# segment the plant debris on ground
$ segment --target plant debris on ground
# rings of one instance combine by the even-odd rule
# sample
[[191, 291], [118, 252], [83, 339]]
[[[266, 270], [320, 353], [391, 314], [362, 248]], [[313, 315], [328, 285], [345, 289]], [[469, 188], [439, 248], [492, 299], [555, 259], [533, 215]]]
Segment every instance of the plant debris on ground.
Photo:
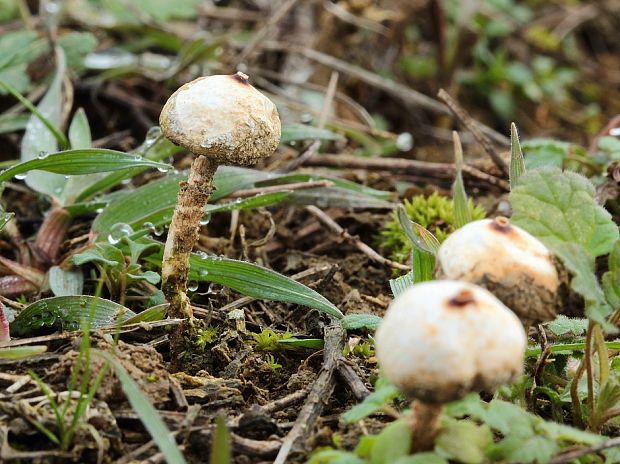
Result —
[[[0, 462], [209, 463], [611, 463], [620, 462], [620, 77], [619, 5], [616, 0], [517, 1], [401, 0], [276, 1], [252, 0], [103, 1], [89, 0], [0, 0]], [[180, 188], [185, 189], [195, 155], [167, 139], [158, 124], [164, 103], [181, 85], [209, 75], [229, 75], [239, 85], [250, 83], [276, 105], [281, 123], [281, 141], [274, 153], [254, 166], [217, 166], [207, 206], [193, 197], [200, 225], [195, 244], [163, 278], [175, 281], [177, 301], [162, 281], [162, 265]], [[406, 299], [422, 289], [436, 289], [456, 321], [434, 320], [433, 302]], [[492, 380], [477, 368], [491, 355], [501, 358], [509, 343], [523, 361], [499, 368]], [[387, 311], [392, 315], [412, 306], [400, 333], [374, 335]], [[487, 322], [511, 317], [510, 337]], [[470, 316], [485, 301], [494, 301], [489, 318]], [[392, 368], [380, 369], [391, 341], [404, 352], [388, 352]], [[424, 368], [402, 383], [401, 368]], [[399, 330], [393, 318], [384, 330]]]

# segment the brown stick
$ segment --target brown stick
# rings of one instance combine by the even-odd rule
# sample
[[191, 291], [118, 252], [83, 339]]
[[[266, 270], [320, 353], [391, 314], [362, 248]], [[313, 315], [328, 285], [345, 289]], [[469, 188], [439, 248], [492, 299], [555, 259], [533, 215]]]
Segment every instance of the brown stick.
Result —
[[325, 341], [324, 362], [320, 374], [311, 389], [294, 425], [285, 438], [273, 464], [284, 464], [290, 452], [297, 443], [303, 443], [310, 432], [313, 425], [333, 391], [335, 383], [335, 373], [338, 359], [342, 356], [345, 332], [339, 322], [335, 322], [324, 328]]
[[[322, 154], [323, 155], [313, 157], [306, 161], [305, 165], [312, 166], [324, 166], [342, 168], [351, 168], [375, 170], [382, 170], [396, 172], [403, 174], [411, 174], [436, 177], [436, 178], [453, 179], [456, 173], [455, 165], [451, 163], [442, 163], [430, 162], [400, 158], [368, 158], [351, 155], [342, 154], [338, 155]], [[470, 177], [500, 188], [506, 191], [510, 190], [509, 183], [503, 179], [498, 178], [473, 167], [464, 165], [462, 171]]]
[[306, 207], [306, 210], [316, 217], [319, 221], [333, 232], [349, 241], [351, 243], [360, 251], [367, 255], [371, 259], [379, 263], [398, 269], [407, 271], [411, 269], [411, 267], [388, 259], [382, 256], [377, 252], [358, 238], [351, 235], [323, 211], [316, 207], [311, 205]]
[[186, 294], [190, 254], [199, 237], [200, 221], [204, 214], [204, 209], [212, 189], [212, 182], [217, 166], [215, 162], [203, 156], [199, 156], [193, 162], [187, 182], [181, 182], [181, 187], [177, 199], [177, 203], [170, 226], [164, 251], [162, 266], [162, 290], [169, 304], [168, 314], [169, 318], [181, 318], [186, 320], [175, 328], [170, 335], [171, 363], [171, 368], [173, 372], [181, 369], [181, 355], [185, 346], [184, 336], [193, 316], [191, 305]]
[[500, 171], [507, 176], [508, 174], [508, 168], [506, 164], [494, 148], [488, 137], [480, 130], [479, 126], [467, 111], [459, 105], [457, 101], [450, 96], [444, 89], [440, 89], [438, 93], [438, 97], [445, 102], [452, 112], [467, 128], [491, 158]]

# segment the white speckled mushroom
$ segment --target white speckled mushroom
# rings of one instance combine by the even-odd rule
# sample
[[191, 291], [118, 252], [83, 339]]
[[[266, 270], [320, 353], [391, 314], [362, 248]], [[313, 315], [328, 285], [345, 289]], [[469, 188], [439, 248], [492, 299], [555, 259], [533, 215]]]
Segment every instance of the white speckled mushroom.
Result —
[[524, 230], [510, 223], [506, 217], [473, 221], [457, 230], [444, 241], [439, 249], [436, 274], [438, 278], [461, 280], [477, 284], [489, 290], [517, 314], [525, 325], [554, 319], [561, 300], [559, 291], [561, 282], [552, 254], [540, 241]]
[[515, 314], [487, 290], [469, 283], [445, 280], [416, 284], [394, 299], [376, 333], [375, 341], [378, 359], [386, 377], [413, 401], [412, 409], [413, 447], [417, 451], [431, 448], [437, 435], [441, 410], [444, 403], [456, 400], [473, 391], [492, 391], [500, 385], [515, 381], [522, 373], [524, 352], [527, 340], [523, 326]]
[[[160, 123], [163, 134], [173, 142], [185, 148], [197, 157], [193, 162], [187, 182], [182, 182], [165, 246], [162, 267], [162, 289], [170, 306], [168, 313], [173, 318], [192, 318], [192, 310], [186, 295], [190, 254], [198, 238], [200, 220], [212, 189], [212, 179], [219, 164], [248, 166], [272, 154], [279, 144], [281, 133], [280, 119], [275, 105], [265, 96], [248, 83], [248, 76], [240, 72], [234, 75], [217, 75], [199, 78], [182, 86], [166, 102], [160, 116]], [[181, 368], [179, 356], [184, 349], [184, 336], [187, 326], [187, 322], [176, 327], [170, 337], [173, 371]]]

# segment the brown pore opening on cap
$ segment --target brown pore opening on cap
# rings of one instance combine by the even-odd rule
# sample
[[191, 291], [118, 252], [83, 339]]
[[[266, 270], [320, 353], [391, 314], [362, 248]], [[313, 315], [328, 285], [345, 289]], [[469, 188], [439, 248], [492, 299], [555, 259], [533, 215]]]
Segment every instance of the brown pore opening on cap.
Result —
[[240, 71], [237, 72], [237, 73], [231, 76], [232, 79], [242, 84], [249, 85], [249, 76]]
[[460, 292], [448, 301], [448, 307], [462, 307], [475, 302], [475, 299], [472, 291], [468, 289], [463, 289], [459, 291]]
[[507, 217], [499, 216], [494, 219], [490, 225], [495, 230], [502, 233], [509, 233], [513, 229], [511, 225], [510, 221]]

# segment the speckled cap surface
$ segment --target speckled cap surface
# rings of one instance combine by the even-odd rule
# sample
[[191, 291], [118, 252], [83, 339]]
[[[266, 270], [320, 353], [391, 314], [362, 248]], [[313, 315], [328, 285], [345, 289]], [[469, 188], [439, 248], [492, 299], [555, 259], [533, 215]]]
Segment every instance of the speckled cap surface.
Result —
[[281, 132], [281, 126], [278, 112], [274, 104], [264, 95], [249, 84], [248, 77], [243, 72], [232, 75], [216, 75], [199, 78], [180, 87], [166, 102], [160, 116], [160, 125], [165, 136], [174, 143], [187, 149], [195, 155], [204, 155], [215, 159], [221, 164], [251, 165], [272, 154], [279, 144]]

